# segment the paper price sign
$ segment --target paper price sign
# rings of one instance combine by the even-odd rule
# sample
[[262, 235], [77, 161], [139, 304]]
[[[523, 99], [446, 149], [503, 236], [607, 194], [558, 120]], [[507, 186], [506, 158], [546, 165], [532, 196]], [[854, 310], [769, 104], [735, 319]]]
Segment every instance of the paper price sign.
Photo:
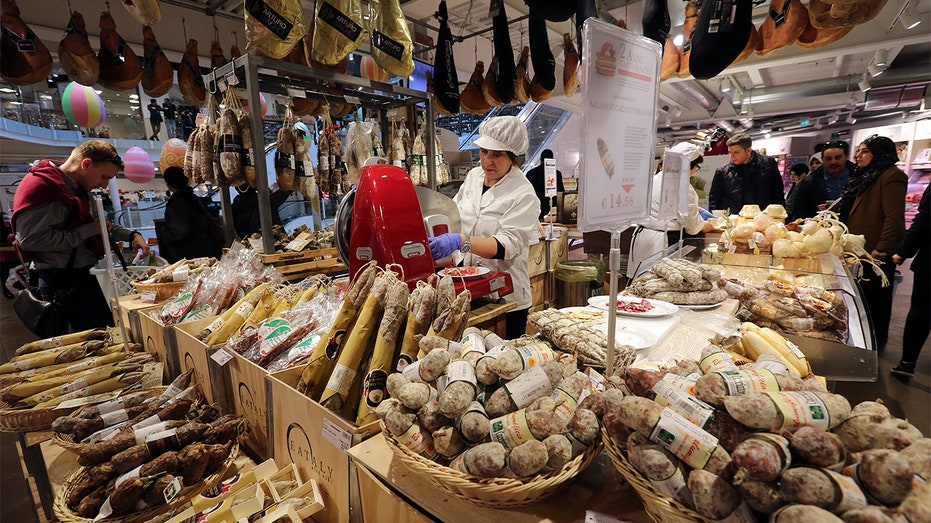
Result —
[[663, 164], [664, 168], [662, 175], [658, 214], [657, 219], [673, 220], [687, 213], [687, 206], [688, 202], [687, 189], [689, 174], [689, 159], [687, 155], [681, 153], [666, 151]]
[[662, 49], [655, 41], [590, 17], [583, 26], [582, 88], [582, 151], [579, 175], [579, 228], [582, 232], [597, 230], [616, 230], [648, 217], [650, 212], [657, 104], [659, 88], [659, 71]]
[[555, 159], [547, 158], [544, 161], [545, 197], [552, 197], [557, 195], [557, 181], [556, 164]]

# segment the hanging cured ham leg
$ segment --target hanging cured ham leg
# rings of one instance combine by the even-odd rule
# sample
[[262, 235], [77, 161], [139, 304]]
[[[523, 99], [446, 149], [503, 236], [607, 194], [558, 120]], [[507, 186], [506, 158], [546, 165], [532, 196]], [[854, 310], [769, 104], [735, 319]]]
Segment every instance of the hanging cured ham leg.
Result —
[[486, 114], [491, 108], [491, 106], [486, 100], [482, 92], [482, 87], [484, 68], [484, 61], [478, 61], [469, 81], [460, 96], [462, 110], [471, 114]]
[[665, 42], [668, 38], [671, 25], [668, 7], [666, 0], [644, 0], [642, 18], [643, 35], [655, 41], [661, 45], [665, 45]]
[[661, 74], [660, 79], [665, 80], [675, 75], [680, 66], [680, 59], [678, 50], [670, 37], [667, 37], [664, 47], [661, 64]]
[[683, 31], [684, 39], [683, 44], [679, 51], [679, 64], [678, 77], [685, 78], [691, 75], [689, 67], [689, 59], [691, 52], [692, 42], [691, 38], [693, 31], [698, 19], [698, 6], [694, 1], [690, 0], [686, 3], [685, 10], [685, 17], [683, 27]]
[[448, 14], [445, 0], [442, 0], [435, 15], [439, 22], [438, 42], [434, 60], [434, 87], [435, 101], [438, 111], [453, 114], [458, 113], [460, 109], [459, 81], [453, 56], [453, 44], [451, 31], [448, 25]]
[[76, 11], [72, 11], [66, 34], [59, 44], [59, 60], [66, 74], [73, 80], [83, 85], [90, 86], [97, 82], [100, 70], [99, 63], [96, 54], [90, 45], [83, 15]]
[[500, 10], [493, 18], [493, 31], [495, 56], [492, 69], [495, 69], [494, 76], [498, 98], [502, 104], [510, 104], [514, 98], [514, 91], [516, 72], [513, 49], [511, 43], [508, 27], [507, 16], [503, 1]]
[[798, 0], [772, 0], [768, 15], [760, 27], [760, 32], [762, 39], [762, 47], [756, 53], [761, 56], [765, 56], [795, 42], [809, 24], [809, 16], [808, 9]]
[[121, 3], [124, 7], [138, 22], [144, 26], [152, 26], [158, 24], [161, 18], [159, 0], [121, 0]]
[[503, 103], [498, 94], [495, 78], [497, 71], [497, 56], [492, 61], [487, 72], [484, 77], [482, 84], [482, 94], [488, 104], [493, 107], [503, 105]]
[[524, 46], [520, 55], [516, 70], [515, 95], [520, 103], [526, 103], [530, 101], [530, 88], [531, 82], [527, 70], [529, 63], [529, 46]]
[[751, 21], [751, 34], [746, 46], [737, 58], [733, 61], [731, 65], [741, 62], [760, 49], [764, 43], [759, 32]]
[[206, 100], [206, 91], [199, 65], [197, 55], [197, 41], [190, 38], [178, 69], [178, 79], [179, 87], [185, 101], [190, 104], [197, 106], [202, 106]]
[[153, 30], [148, 26], [143, 26], [143, 32], [144, 58], [142, 84], [144, 92], [152, 97], [159, 97], [168, 93], [174, 80], [174, 73], [172, 65], [157, 42]]
[[578, 44], [578, 49], [581, 54], [582, 51], [582, 32], [584, 21], [592, 17], [598, 18], [595, 0], [576, 0], [576, 16], [575, 20], [577, 32]]
[[2, 25], [2, 35], [0, 35], [0, 53], [3, 57], [0, 61], [0, 75], [9, 82], [18, 85], [28, 85], [44, 79], [48, 76], [52, 68], [52, 58], [48, 49], [20, 17], [20, 10], [14, 0], [3, 0], [0, 21]]
[[823, 29], [815, 28], [810, 22], [796, 41], [797, 46], [806, 49], [810, 49], [823, 47], [846, 36], [855, 26], [838, 27]]
[[531, 59], [534, 70], [534, 75], [531, 85], [531, 99], [538, 103], [548, 100], [555, 88], [556, 79], [555, 74], [555, 59], [549, 45], [545, 19], [531, 10], [529, 17], [528, 28], [531, 51]]
[[703, 4], [691, 38], [692, 46], [689, 61], [690, 72], [695, 78], [704, 79], [714, 77], [730, 65], [745, 47], [749, 39], [752, 25], [751, 18], [753, 5], [751, 0], [737, 0], [733, 5], [722, 0], [707, 1]]
[[[211, 68], [214, 69], [220, 67], [228, 62], [225, 57], [221, 46], [219, 41], [214, 41], [212, 42], [210, 54], [211, 54]], [[300, 51], [303, 52], [303, 49]]]
[[574, 96], [579, 87], [578, 74], [579, 60], [579, 56], [568, 32], [563, 35], [564, 41], [564, 55], [563, 78], [564, 93], [568, 97]]
[[98, 59], [100, 66], [100, 73], [98, 81], [103, 86], [116, 91], [126, 91], [134, 88], [141, 82], [143, 74], [142, 63], [126, 41], [117, 33], [115, 21], [107, 11], [101, 13], [100, 20], [100, 49], [98, 53]]

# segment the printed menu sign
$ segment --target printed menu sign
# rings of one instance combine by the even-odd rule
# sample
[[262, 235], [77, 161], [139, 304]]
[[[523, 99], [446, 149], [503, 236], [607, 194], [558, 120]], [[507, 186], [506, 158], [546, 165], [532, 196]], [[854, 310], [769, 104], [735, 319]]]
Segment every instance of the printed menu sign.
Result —
[[659, 85], [659, 73], [662, 49], [655, 41], [590, 17], [583, 26], [582, 107], [583, 111], [582, 150], [580, 173], [579, 229], [583, 231], [619, 229], [631, 222], [646, 218], [650, 211], [656, 120]]
[[658, 213], [656, 218], [668, 220], [674, 220], [687, 213], [688, 198], [687, 193], [687, 187], [690, 169], [689, 168], [690, 163], [687, 155], [666, 150], [664, 157]]

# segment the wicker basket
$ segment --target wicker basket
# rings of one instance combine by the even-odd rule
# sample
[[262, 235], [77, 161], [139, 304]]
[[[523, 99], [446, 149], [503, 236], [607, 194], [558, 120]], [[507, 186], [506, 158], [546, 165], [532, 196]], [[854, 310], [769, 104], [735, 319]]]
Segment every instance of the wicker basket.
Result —
[[14, 409], [4, 402], [0, 402], [0, 432], [31, 432], [44, 431], [49, 429], [52, 422], [60, 416], [64, 416], [74, 411], [76, 408]]
[[522, 479], [506, 478], [485, 478], [462, 473], [414, 453], [406, 447], [398, 443], [382, 423], [382, 433], [397, 458], [416, 474], [426, 478], [438, 487], [464, 501], [480, 506], [494, 508], [507, 508], [525, 506], [542, 500], [554, 494], [567, 485], [578, 474], [587, 467], [601, 451], [600, 442], [592, 445], [583, 453], [565, 465], [561, 470], [537, 475], [531, 478]]
[[[110, 517], [105, 519], [109, 523], [140, 523], [147, 522], [180, 506], [191, 499], [197, 494], [215, 486], [228, 475], [230, 468], [234, 466], [234, 462], [239, 452], [239, 443], [234, 441], [229, 456], [217, 472], [194, 485], [183, 488], [178, 496], [169, 504], [164, 504], [120, 517]], [[58, 521], [64, 523], [94, 523], [94, 519], [81, 517], [72, 511], [67, 505], [67, 499], [71, 492], [88, 473], [91, 467], [81, 467], [74, 472], [64, 483], [55, 498], [53, 505], [53, 511]]]
[[155, 292], [155, 300], [160, 301], [168, 299], [174, 296], [188, 281], [176, 281], [178, 282], [154, 283], [147, 283], [131, 282], [131, 285], [140, 293], [151, 291]]
[[698, 513], [673, 499], [660, 493], [631, 465], [626, 456], [626, 449], [622, 449], [602, 427], [602, 438], [605, 450], [615, 468], [634, 488], [641, 500], [646, 511], [656, 523], [713, 523], [709, 520], [702, 517]]

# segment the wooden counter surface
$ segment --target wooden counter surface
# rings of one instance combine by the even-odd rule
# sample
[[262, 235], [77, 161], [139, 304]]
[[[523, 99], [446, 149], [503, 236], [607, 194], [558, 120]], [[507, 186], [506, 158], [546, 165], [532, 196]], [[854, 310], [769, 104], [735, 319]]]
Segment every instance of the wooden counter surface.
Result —
[[[396, 458], [381, 433], [349, 449], [349, 453], [356, 465], [362, 467], [371, 472], [390, 488], [395, 490], [425, 513], [445, 523], [485, 523], [492, 522], [525, 523], [536, 522], [559, 523], [583, 523], [588, 512], [595, 512], [615, 519], [602, 519], [597, 521], [624, 521], [636, 523], [646, 523], [651, 521], [643, 509], [639, 499], [633, 489], [621, 479], [604, 454], [564, 490], [543, 501], [523, 507], [504, 509], [493, 509], [478, 506], [459, 499], [412, 472], [403, 462]], [[592, 481], [598, 483], [592, 487], [587, 484]]]

